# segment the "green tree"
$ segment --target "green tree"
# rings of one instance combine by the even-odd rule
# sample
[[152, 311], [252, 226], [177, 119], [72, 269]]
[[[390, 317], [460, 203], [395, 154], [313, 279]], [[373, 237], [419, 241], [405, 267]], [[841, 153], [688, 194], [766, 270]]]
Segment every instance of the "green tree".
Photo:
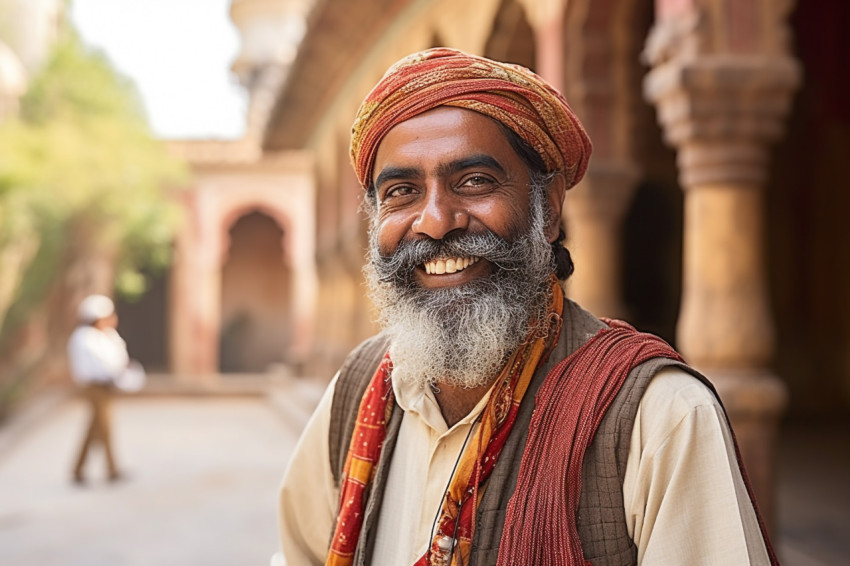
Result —
[[[92, 292], [117, 292], [130, 296], [144, 293], [144, 279], [139, 269], [162, 267], [168, 263], [171, 243], [180, 214], [173, 192], [185, 179], [185, 166], [168, 155], [162, 143], [152, 137], [133, 85], [118, 74], [103, 55], [85, 46], [74, 33], [68, 32], [54, 47], [53, 53], [21, 101], [19, 116], [0, 125], [0, 337], [0, 407], [37, 370], [44, 372], [51, 358], [58, 361], [74, 319], [75, 308], [81, 298]], [[46, 338], [35, 351], [13, 347], [21, 328], [36, 319], [47, 326]]]

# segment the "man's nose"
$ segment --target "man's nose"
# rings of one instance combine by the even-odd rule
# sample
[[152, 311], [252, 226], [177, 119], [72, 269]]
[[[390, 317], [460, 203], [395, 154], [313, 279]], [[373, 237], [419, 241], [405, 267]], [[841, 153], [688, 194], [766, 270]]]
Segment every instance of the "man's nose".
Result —
[[469, 215], [460, 198], [449, 190], [441, 188], [427, 190], [426, 198], [422, 201], [421, 208], [412, 225], [412, 229], [415, 233], [428, 236], [433, 239], [442, 239], [450, 233], [456, 230], [466, 230], [469, 225]]

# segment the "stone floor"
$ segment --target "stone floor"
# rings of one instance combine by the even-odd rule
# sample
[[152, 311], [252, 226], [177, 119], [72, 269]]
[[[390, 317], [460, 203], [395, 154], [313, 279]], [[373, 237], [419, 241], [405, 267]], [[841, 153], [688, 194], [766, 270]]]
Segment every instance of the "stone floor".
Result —
[[783, 565], [788, 566], [841, 566], [850, 564], [850, 423], [821, 421], [809, 422], [793, 422], [785, 423], [781, 432], [778, 460], [778, 543]]
[[[273, 396], [138, 396], [117, 401], [114, 416], [117, 455], [130, 477], [114, 485], [104, 481], [100, 453], [90, 462], [91, 478], [84, 488], [70, 483], [70, 468], [86, 417], [84, 405], [76, 399], [47, 397], [0, 430], [0, 566], [244, 566], [266, 563], [277, 547], [274, 501], [277, 485], [298, 433], [320, 393], [319, 387], [304, 383], [277, 389]], [[785, 566], [850, 565], [850, 427], [794, 424], [783, 429], [779, 466], [779, 549]]]
[[296, 428], [262, 398], [156, 398], [121, 399], [114, 408], [114, 429], [117, 458], [129, 477], [112, 485], [104, 480], [104, 461], [98, 452], [89, 462], [90, 479], [82, 488], [71, 483], [70, 470], [86, 417], [84, 405], [76, 399], [60, 403], [21, 436], [5, 443], [5, 450], [0, 453], [0, 565], [9, 566], [226, 566], [266, 564], [277, 547], [275, 496], [282, 472], [297, 438]]

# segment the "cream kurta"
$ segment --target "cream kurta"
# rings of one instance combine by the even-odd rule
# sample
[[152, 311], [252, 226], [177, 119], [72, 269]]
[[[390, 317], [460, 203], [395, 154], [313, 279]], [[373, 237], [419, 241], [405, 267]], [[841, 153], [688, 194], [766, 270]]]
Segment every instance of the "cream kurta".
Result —
[[[723, 411], [712, 393], [700, 382], [681, 370], [670, 368], [660, 371], [647, 388], [637, 411], [623, 488], [628, 531], [637, 545], [639, 565], [766, 565], [770, 562], [740, 473]], [[485, 406], [486, 396], [467, 417], [448, 430], [431, 390], [393, 382], [396, 398], [404, 412], [377, 527], [373, 566], [410, 566], [425, 552], [440, 503], [459, 454], [473, 422]], [[324, 564], [339, 500], [329, 463], [328, 431], [335, 378], [326, 392], [296, 448], [280, 491], [279, 512], [282, 553], [273, 556], [272, 565], [306, 566]]]

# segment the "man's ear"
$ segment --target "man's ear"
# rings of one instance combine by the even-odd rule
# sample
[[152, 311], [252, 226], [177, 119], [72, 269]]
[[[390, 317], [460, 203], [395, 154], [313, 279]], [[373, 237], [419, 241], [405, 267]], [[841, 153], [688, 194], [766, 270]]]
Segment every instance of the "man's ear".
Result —
[[546, 190], [547, 198], [551, 214], [546, 223], [545, 234], [549, 243], [553, 243], [557, 241], [560, 229], [562, 209], [566, 190], [566, 184], [563, 174], [557, 173], [548, 184]]

